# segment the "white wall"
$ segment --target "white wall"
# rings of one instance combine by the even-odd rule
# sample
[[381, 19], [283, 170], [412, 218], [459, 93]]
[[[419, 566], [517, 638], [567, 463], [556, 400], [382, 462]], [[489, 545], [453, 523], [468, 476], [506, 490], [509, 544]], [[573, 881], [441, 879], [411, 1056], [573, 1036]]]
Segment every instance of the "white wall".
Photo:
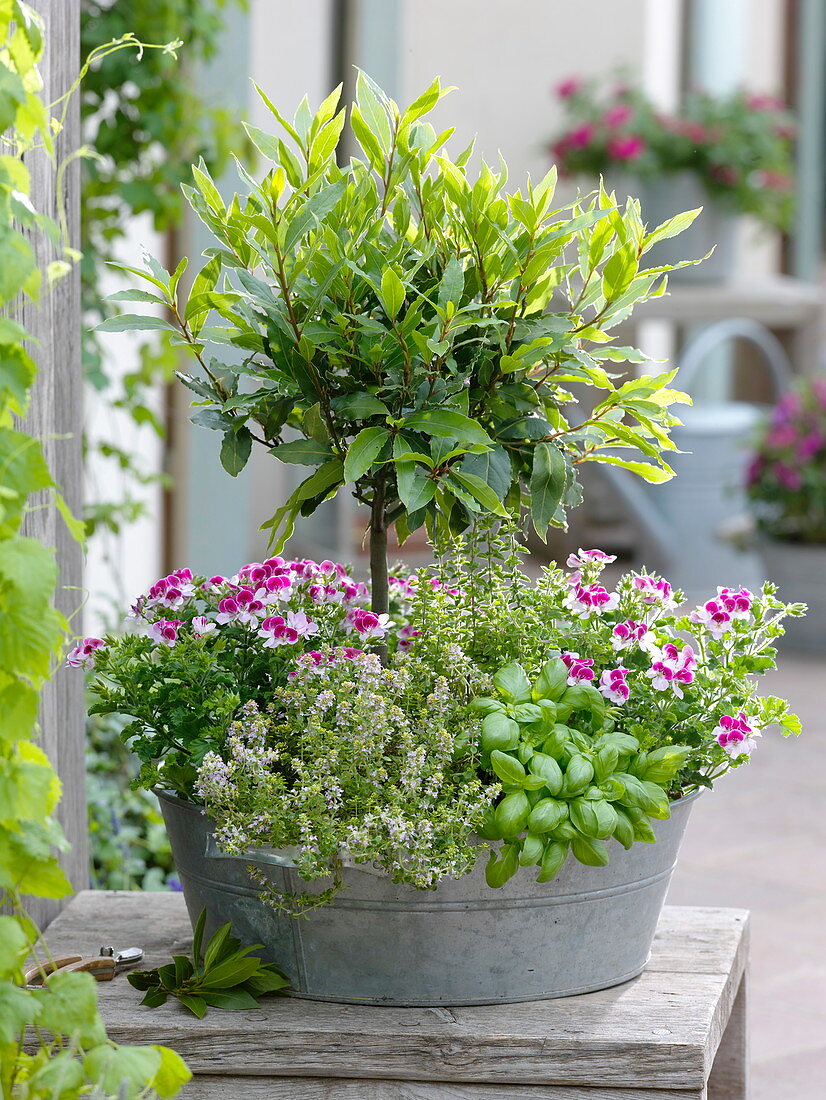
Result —
[[[140, 485], [112, 461], [100, 457], [95, 448], [98, 442], [112, 442], [135, 455], [140, 468], [149, 472], [160, 471], [162, 462], [162, 443], [150, 426], [137, 427], [129, 414], [111, 407], [110, 401], [119, 391], [122, 377], [137, 368], [139, 345], [153, 334], [127, 333], [101, 334], [101, 342], [107, 354], [105, 370], [113, 379], [113, 386], [101, 396], [87, 386], [85, 397], [85, 431], [91, 446], [85, 466], [86, 475], [84, 493], [86, 500], [122, 500], [127, 494], [144, 503], [146, 514], [117, 536], [103, 529], [89, 542], [85, 568], [84, 632], [93, 636], [115, 623], [118, 614], [130, 605], [135, 594], [144, 590], [160, 574], [161, 488], [157, 485]], [[162, 241], [153, 231], [146, 216], [132, 222], [118, 249], [118, 260], [139, 266], [142, 249], [160, 255]], [[110, 268], [102, 281], [103, 294], [135, 285], [130, 276], [128, 282]], [[157, 415], [163, 416], [163, 396], [160, 387], [155, 387], [149, 395], [150, 406]]]
[[551, 136], [560, 129], [562, 117], [552, 89], [568, 75], [598, 75], [624, 65], [632, 75], [642, 68], [645, 44], [646, 0], [625, 0], [619, 5], [600, 0], [450, 0], [403, 0], [400, 97], [408, 102], [436, 76], [459, 88], [438, 108], [433, 125], [456, 126], [458, 149], [476, 132], [479, 136], [477, 151], [494, 164], [501, 150], [509, 166], [513, 183], [517, 185], [529, 174], [540, 179], [550, 167], [548, 148]]

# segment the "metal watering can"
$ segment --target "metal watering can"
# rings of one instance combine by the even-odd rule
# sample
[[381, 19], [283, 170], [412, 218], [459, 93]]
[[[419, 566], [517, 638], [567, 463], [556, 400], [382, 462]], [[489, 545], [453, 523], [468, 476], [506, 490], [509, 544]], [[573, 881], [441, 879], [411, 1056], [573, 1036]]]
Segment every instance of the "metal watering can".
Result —
[[[639, 548], [646, 567], [662, 571], [675, 587], [683, 590], [689, 603], [702, 602], [715, 594], [718, 585], [758, 589], [764, 580], [758, 556], [752, 551], [739, 549], [722, 533], [747, 512], [745, 485], [750, 446], [764, 411], [757, 404], [728, 400], [697, 404], [680, 410], [683, 425], [670, 433], [680, 453], [668, 456], [676, 478], [660, 485], [649, 485], [621, 468], [599, 465], [599, 470], [633, 514], [640, 537]], [[760, 351], [778, 394], [789, 388], [792, 372], [789, 358], [777, 338], [761, 324], [745, 319], [730, 319], [708, 326], [688, 347], [681, 359], [675, 385], [689, 393], [710, 352], [734, 339], [744, 339]]]

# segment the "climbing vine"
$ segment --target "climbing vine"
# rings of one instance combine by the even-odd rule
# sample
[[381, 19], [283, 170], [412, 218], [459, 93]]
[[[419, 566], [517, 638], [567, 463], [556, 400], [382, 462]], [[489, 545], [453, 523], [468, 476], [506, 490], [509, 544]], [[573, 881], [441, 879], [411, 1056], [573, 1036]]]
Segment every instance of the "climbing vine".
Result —
[[[77, 537], [83, 530], [69, 514], [50, 473], [40, 443], [20, 427], [38, 368], [30, 350], [31, 336], [12, 315], [24, 299], [35, 303], [69, 269], [76, 255], [65, 236], [65, 225], [37, 210], [32, 203], [27, 165], [34, 157], [47, 156], [62, 180], [55, 158], [54, 137], [61, 128], [65, 98], [47, 107], [38, 68], [44, 49], [44, 27], [39, 15], [19, 0], [0, 0], [0, 321], [0, 837], [0, 900], [10, 912], [0, 917], [0, 1094], [4, 1098], [68, 1098], [94, 1092], [98, 1097], [173, 1097], [190, 1075], [178, 1054], [160, 1046], [122, 1047], [109, 1040], [98, 1012], [94, 980], [87, 974], [56, 973], [35, 990], [24, 985], [23, 964], [31, 954], [42, 964], [49, 958], [46, 944], [23, 908], [22, 894], [59, 899], [72, 891], [56, 856], [67, 845], [53, 814], [60, 795], [60, 781], [34, 737], [40, 691], [63, 644], [68, 624], [54, 607], [57, 568], [53, 549], [20, 533], [31, 495], [47, 489]], [[53, 260], [41, 271], [30, 240], [43, 235], [52, 245]], [[24, 1051], [22, 1034], [31, 1024], [36, 1041]], [[135, 45], [134, 39], [124, 38], [117, 48]]]

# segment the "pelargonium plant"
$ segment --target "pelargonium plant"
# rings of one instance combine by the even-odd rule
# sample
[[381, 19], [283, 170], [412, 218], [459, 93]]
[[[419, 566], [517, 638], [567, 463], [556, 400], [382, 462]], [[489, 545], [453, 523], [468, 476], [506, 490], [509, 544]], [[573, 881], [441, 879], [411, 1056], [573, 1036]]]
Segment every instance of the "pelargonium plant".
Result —
[[[294, 848], [300, 875], [323, 881], [311, 904], [326, 900], [341, 886], [343, 865], [369, 863], [396, 879], [424, 889], [471, 870], [482, 850], [490, 850], [487, 883], [499, 887], [522, 866], [536, 867], [539, 881], [553, 879], [570, 855], [594, 867], [609, 862], [611, 837], [624, 846], [655, 840], [650, 819], [669, 817], [669, 803], [713, 782], [748, 760], [761, 734], [776, 723], [784, 733], [798, 733], [801, 725], [782, 699], [757, 694], [755, 677], [772, 667], [783, 616], [803, 613], [803, 606], [781, 604], [769, 583], [759, 593], [725, 587], [688, 612], [667, 580], [644, 572], [628, 573], [608, 588], [601, 575], [613, 558], [597, 550], [581, 551], [531, 583], [520, 568], [520, 551], [511, 533], [488, 534], [481, 541], [446, 548], [431, 575], [395, 578], [393, 611], [384, 622], [363, 607], [368, 591], [335, 564], [274, 560], [245, 567], [236, 577], [201, 580], [181, 570], [154, 587], [134, 605], [140, 632], [120, 638], [86, 639], [71, 653], [69, 662], [95, 668], [99, 710], [120, 710], [135, 719], [125, 732], [144, 762], [143, 781], [164, 784], [206, 807], [221, 845], [234, 855], [263, 846]], [[385, 634], [389, 639], [389, 668], [361, 646]], [[269, 885], [262, 896], [272, 904], [300, 909], [308, 898], [276, 896]]]
[[771, 538], [795, 542], [826, 544], [826, 380], [818, 379], [803, 385], [781, 397], [760, 434], [747, 473], [747, 491], [759, 530]]
[[595, 82], [571, 77], [555, 88], [566, 114], [566, 129], [552, 143], [551, 152], [558, 166], [566, 175], [614, 178], [620, 173], [654, 181], [681, 171], [696, 175], [709, 193], [736, 210], [753, 215], [766, 226], [783, 229], [789, 228], [793, 210], [792, 145], [795, 129], [791, 115], [781, 101], [771, 96], [740, 91], [723, 97], [697, 92], [688, 96], [678, 112], [667, 114], [656, 107], [639, 88], [619, 80], [606, 90]]
[[482, 715], [481, 764], [501, 781], [504, 794], [485, 818], [480, 834], [501, 844], [488, 865], [488, 883], [500, 886], [522, 865], [538, 865], [540, 882], [554, 877], [570, 852], [583, 864], [605, 866], [610, 854], [604, 842], [612, 836], [627, 849], [636, 841], [655, 842], [649, 819], [669, 817], [669, 802], [711, 785], [728, 771], [747, 762], [763, 732], [776, 724], [784, 734], [800, 733], [800, 724], [783, 699], [758, 694], [755, 678], [774, 665], [773, 641], [783, 633], [782, 617], [803, 614], [804, 605], [785, 605], [775, 598], [775, 586], [766, 583], [760, 593], [722, 587], [704, 603], [685, 611], [682, 596], [665, 579], [642, 572], [623, 575], [609, 591], [601, 582], [602, 569], [616, 559], [593, 549], [569, 557], [568, 573], [551, 568], [532, 586], [512, 587], [509, 601], [480, 593], [477, 626], [465, 619], [465, 644], [471, 654], [508, 661], [493, 675], [494, 692], [473, 702]]
[[136, 600], [130, 612], [135, 628], [124, 634], [81, 639], [68, 655], [67, 664], [97, 673], [92, 686], [97, 698], [92, 714], [119, 713], [133, 719], [122, 732], [142, 762], [142, 782], [148, 786], [156, 784], [190, 798], [198, 765], [206, 752], [222, 748], [240, 707], [251, 701], [265, 709], [294, 669], [296, 656], [316, 647], [333, 647], [341, 660], [350, 661], [378, 639], [387, 642], [392, 653], [409, 645], [411, 632], [406, 611], [412, 590], [409, 580], [390, 578], [392, 620], [369, 611], [369, 589], [342, 565], [331, 561], [287, 560], [278, 556], [243, 566], [234, 577], [201, 577], [184, 568], [158, 580]]

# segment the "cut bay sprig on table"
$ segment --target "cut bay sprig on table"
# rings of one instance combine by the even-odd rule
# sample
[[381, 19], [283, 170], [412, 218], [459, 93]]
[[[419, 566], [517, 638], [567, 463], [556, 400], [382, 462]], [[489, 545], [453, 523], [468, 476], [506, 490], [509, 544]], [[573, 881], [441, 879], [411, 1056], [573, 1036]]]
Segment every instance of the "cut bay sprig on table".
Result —
[[155, 969], [135, 972], [128, 975], [128, 980], [136, 989], [146, 992], [141, 1004], [153, 1008], [162, 1006], [171, 995], [197, 1017], [202, 1019], [210, 1007], [231, 1010], [255, 1009], [259, 997], [283, 991], [289, 984], [289, 979], [275, 966], [251, 954], [263, 945], [243, 947], [238, 939], [231, 935], [231, 926], [228, 922], [215, 932], [202, 952], [206, 915], [204, 909], [195, 924], [192, 957], [174, 955], [171, 962]]

